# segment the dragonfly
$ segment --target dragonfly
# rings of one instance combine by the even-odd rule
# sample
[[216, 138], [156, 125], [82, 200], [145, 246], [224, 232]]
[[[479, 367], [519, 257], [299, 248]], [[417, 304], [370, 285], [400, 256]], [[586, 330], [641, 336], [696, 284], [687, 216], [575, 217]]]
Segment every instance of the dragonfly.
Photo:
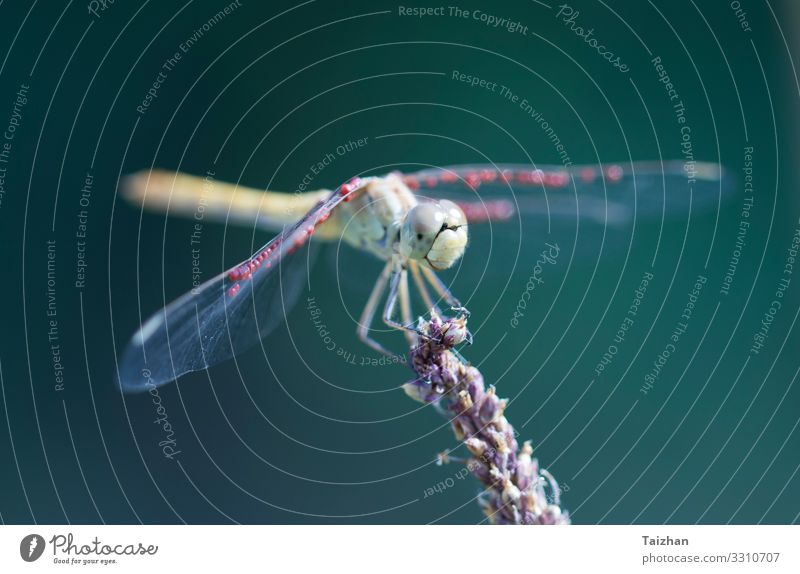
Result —
[[260, 190], [214, 181], [209, 192], [206, 179], [178, 172], [147, 170], [126, 176], [121, 191], [130, 202], [151, 210], [192, 217], [202, 205], [204, 219], [251, 225], [277, 234], [250, 257], [178, 298], [143, 322], [124, 350], [119, 365], [119, 383], [124, 392], [142, 392], [170, 382], [187, 373], [207, 369], [255, 346], [282, 321], [299, 296], [298, 278], [307, 273], [308, 249], [312, 241], [341, 241], [384, 262], [358, 321], [357, 336], [378, 353], [396, 355], [370, 333], [379, 310], [383, 323], [404, 333], [410, 344], [425, 336], [414, 324], [410, 293], [413, 288], [428, 310], [442, 314], [439, 303], [455, 314], [470, 314], [438, 274], [453, 267], [468, 250], [470, 226], [490, 224], [493, 228], [547, 226], [554, 220], [591, 220], [617, 226], [635, 217], [661, 218], [695, 209], [718, 208], [733, 189], [722, 167], [713, 163], [688, 164], [677, 161], [561, 167], [520, 164], [469, 165], [426, 169], [412, 173], [393, 172], [386, 175], [355, 177], [331, 190], [286, 193]]

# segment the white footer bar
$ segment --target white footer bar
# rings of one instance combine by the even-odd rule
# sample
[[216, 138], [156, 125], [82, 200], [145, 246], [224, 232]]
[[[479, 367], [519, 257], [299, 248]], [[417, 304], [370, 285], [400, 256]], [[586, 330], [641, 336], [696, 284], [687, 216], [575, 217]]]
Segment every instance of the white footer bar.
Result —
[[294, 571], [331, 573], [428, 572], [440, 569], [444, 572], [616, 572], [748, 572], [800, 573], [800, 526], [580, 526], [556, 527], [422, 526], [36, 526], [0, 526], [0, 572], [186, 572], [185, 568], [197, 568], [204, 572], [224, 568], [223, 574]]

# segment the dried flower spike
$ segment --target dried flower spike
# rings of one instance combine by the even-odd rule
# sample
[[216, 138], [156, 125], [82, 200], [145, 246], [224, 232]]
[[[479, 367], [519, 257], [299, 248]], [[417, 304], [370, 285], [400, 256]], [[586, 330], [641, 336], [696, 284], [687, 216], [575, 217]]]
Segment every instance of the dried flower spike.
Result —
[[462, 441], [471, 456], [466, 462], [467, 467], [485, 488], [479, 499], [483, 511], [492, 524], [569, 524], [568, 514], [560, 509], [559, 487], [552, 475], [539, 467], [529, 441], [518, 447], [513, 428], [504, 415], [507, 400], [498, 398], [493, 385], [486, 389], [481, 373], [473, 366], [464, 363], [451, 348], [467, 338], [466, 319], [462, 317], [443, 320], [433, 312], [430, 321], [420, 321], [420, 329], [429, 335], [410, 351], [410, 362], [418, 378], [402, 386], [411, 398], [424, 403], [439, 401], [451, 418], [451, 424], [457, 439]]

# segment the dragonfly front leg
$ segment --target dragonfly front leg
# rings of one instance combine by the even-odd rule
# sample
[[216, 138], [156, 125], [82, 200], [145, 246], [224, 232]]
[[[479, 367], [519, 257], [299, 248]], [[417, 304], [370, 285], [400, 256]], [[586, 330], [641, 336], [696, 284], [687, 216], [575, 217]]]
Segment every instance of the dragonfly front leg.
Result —
[[[388, 295], [384, 309], [383, 320], [386, 325], [405, 332], [415, 334], [426, 339], [431, 339], [428, 335], [419, 329], [410, 321], [405, 325], [396, 321], [393, 317], [397, 301], [403, 289], [408, 295], [407, 272], [406, 267], [397, 267], [392, 274]], [[408, 315], [410, 319], [410, 303], [409, 305]], [[401, 306], [403, 305], [401, 296]], [[403, 320], [407, 320], [404, 316]]]
[[[451, 310], [457, 312], [467, 319], [471, 314], [452, 293], [444, 282], [438, 277], [434, 271], [424, 266], [419, 266], [424, 276], [442, 298], [451, 306]], [[472, 333], [468, 330], [466, 337], [467, 344], [471, 345], [473, 341]]]
[[438, 277], [434, 271], [429, 268], [424, 266], [420, 266], [422, 273], [439, 295], [451, 306], [451, 310], [458, 312], [467, 317], [471, 314], [452, 293], [444, 282]]
[[[401, 279], [399, 286], [399, 297], [402, 321], [407, 325], [413, 324], [409, 286], [406, 274]], [[410, 347], [414, 347], [417, 343], [417, 338], [415, 333], [405, 330], [404, 331], [405, 337]]]
[[416, 285], [418, 291], [425, 304], [428, 311], [433, 311], [441, 317], [442, 313], [437, 303], [432, 298], [420, 271], [420, 266], [418, 262], [414, 260], [409, 260], [408, 264], [411, 271], [412, 277]]
[[392, 263], [390, 262], [385, 267], [376, 281], [372, 291], [360, 318], [357, 330], [357, 334], [360, 340], [373, 349], [381, 353], [394, 358], [400, 356], [388, 350], [382, 345], [371, 337], [369, 333], [370, 328], [381, 297], [386, 287], [387, 282], [392, 270]]

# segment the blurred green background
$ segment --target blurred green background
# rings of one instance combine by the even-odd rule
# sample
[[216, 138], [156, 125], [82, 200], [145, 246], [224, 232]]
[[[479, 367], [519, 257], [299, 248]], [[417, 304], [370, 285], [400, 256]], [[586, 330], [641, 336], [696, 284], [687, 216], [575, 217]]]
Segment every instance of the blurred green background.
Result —
[[[462, 350], [510, 402], [506, 415], [562, 485], [562, 503], [577, 523], [791, 523], [799, 518], [797, 342], [800, 278], [783, 272], [800, 215], [795, 149], [799, 90], [793, 60], [797, 16], [786, 2], [740, 4], [749, 32], [728, 2], [571, 3], [567, 9], [550, 2], [460, 3], [471, 15], [404, 16], [393, 2], [241, 2], [197, 37], [225, 2], [116, 3], [91, 15], [84, 4], [3, 3], [0, 125], [8, 125], [21, 86], [28, 86], [7, 166], [0, 215], [4, 265], [0, 397], [0, 518], [7, 523], [217, 523], [479, 523], [477, 481], [454, 479], [461, 467], [435, 465], [436, 452], [459, 448], [445, 420], [409, 400], [397, 387], [412, 376], [404, 365], [364, 366], [377, 357], [355, 337], [355, 321], [381, 263], [335, 244], [322, 251], [299, 304], [259, 350], [159, 389], [180, 455], [165, 459], [152, 396], [122, 396], [114, 386], [115, 357], [145, 316], [191, 287], [191, 221], [143, 214], [115, 195], [119, 176], [153, 165], [269, 189], [293, 191], [315, 163], [348, 141], [366, 137], [369, 144], [337, 158], [312, 181], [314, 187], [334, 187], [351, 176], [448, 164], [506, 162], [560, 163], [560, 155], [538, 122], [498, 93], [451, 79], [454, 70], [506, 86], [543, 114], [577, 165], [681, 158], [681, 130], [652, 60], [660, 56], [685, 106], [695, 159], [724, 164], [739, 193], [721, 206], [647, 217], [615, 225], [590, 220], [525, 218], [523, 228], [473, 229], [472, 244], [457, 273], [443, 274], [473, 313], [474, 346]], [[246, 257], [270, 236], [260, 231], [207, 224], [203, 232], [202, 272], [209, 276]], [[740, 229], [745, 148], [753, 146], [753, 200], [747, 232], [729, 294], [720, 293]], [[509, 323], [546, 240], [563, 247], [516, 329]], [[698, 275], [708, 278], [685, 332], [648, 393], [640, 391], [673, 333]], [[48, 309], [48, 241], [55, 241], [55, 305], [64, 389], [56, 388]], [[647, 271], [654, 275], [629, 333], [604, 371], [596, 373]], [[749, 351], [783, 277], [791, 279], [759, 354]], [[196, 41], [168, 72], [144, 114], [136, 111], [167, 60], [194, 35]], [[575, 25], [592, 32], [630, 68], [622, 73], [576, 34]], [[86, 286], [76, 289], [80, 209], [86, 209]], [[330, 352], [315, 329], [305, 301], [314, 296], [338, 352]], [[488, 25], [475, 10], [527, 26], [523, 31]], [[87, 173], [93, 177], [88, 205], [80, 204]], [[403, 349], [401, 336], [382, 332], [386, 344]], [[424, 491], [441, 483], [453, 485], [428, 498]], [[686, 187], [667, 190], [682, 203]], [[565, 23], [566, 9], [580, 14]]]

